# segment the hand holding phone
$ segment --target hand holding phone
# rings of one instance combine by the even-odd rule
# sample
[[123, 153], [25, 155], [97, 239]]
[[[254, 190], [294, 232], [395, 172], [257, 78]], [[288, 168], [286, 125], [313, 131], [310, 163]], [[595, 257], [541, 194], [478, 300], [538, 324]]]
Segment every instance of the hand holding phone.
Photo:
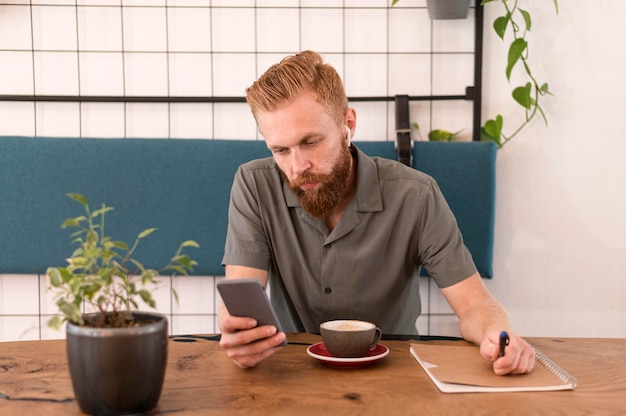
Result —
[[[278, 332], [284, 332], [267, 295], [260, 281], [254, 278], [248, 278], [244, 279], [228, 279], [218, 281], [217, 288], [228, 311], [231, 316], [244, 317], [250, 317], [256, 320], [258, 326], [267, 325], [271, 325], [275, 326]], [[286, 345], [286, 340], [280, 345]]]

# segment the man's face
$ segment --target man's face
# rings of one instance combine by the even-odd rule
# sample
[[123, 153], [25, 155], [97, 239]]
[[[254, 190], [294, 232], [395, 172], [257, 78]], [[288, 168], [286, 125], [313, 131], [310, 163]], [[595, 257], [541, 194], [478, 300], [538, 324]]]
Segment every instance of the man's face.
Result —
[[351, 159], [345, 127], [339, 126], [327, 113], [322, 105], [318, 103], [312, 93], [305, 92], [293, 101], [272, 112], [258, 112], [257, 117], [259, 128], [277, 164], [288, 183], [290, 188], [299, 199], [304, 209], [312, 215], [321, 218], [325, 217], [340, 201], [347, 187], [351, 165]]

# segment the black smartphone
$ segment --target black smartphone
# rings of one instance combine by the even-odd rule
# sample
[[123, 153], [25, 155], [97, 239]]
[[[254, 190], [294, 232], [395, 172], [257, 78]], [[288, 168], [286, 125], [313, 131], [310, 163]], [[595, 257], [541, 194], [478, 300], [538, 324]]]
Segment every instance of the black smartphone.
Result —
[[[221, 280], [217, 282], [217, 288], [224, 303], [230, 315], [241, 317], [250, 317], [255, 319], [259, 326], [266, 325], [272, 325], [276, 327], [278, 332], [284, 332], [280, 323], [260, 280], [253, 278], [246, 278], [244, 279], [231, 279]], [[286, 340], [280, 345], [286, 345]]]

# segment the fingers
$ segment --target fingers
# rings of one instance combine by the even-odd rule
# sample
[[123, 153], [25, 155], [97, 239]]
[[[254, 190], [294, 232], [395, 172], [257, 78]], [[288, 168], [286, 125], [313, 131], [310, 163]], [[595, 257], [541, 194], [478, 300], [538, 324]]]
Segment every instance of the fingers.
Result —
[[241, 368], [248, 368], [253, 367], [258, 363], [272, 355], [284, 347], [275, 347], [284, 340], [284, 333], [278, 333], [276, 335], [261, 342], [250, 344], [244, 347], [233, 348], [226, 351], [227, 353], [232, 360]]
[[499, 351], [499, 332], [495, 331], [490, 331], [487, 336], [480, 345], [480, 352], [483, 358], [489, 361], [494, 361], [498, 359]]
[[499, 375], [514, 374], [523, 374], [531, 372], [534, 367], [535, 361], [535, 350], [523, 339], [509, 331], [509, 342], [506, 346], [504, 356], [499, 356], [500, 349], [499, 340], [500, 335], [499, 331], [490, 331], [487, 336], [480, 345], [480, 354], [487, 360], [493, 362], [493, 367], [494, 373]]
[[237, 333], [237, 332], [248, 329], [252, 329], [257, 326], [257, 322], [253, 318], [241, 317], [235, 317], [225, 314], [220, 315], [220, 320], [219, 325], [221, 333], [225, 335]]
[[220, 345], [231, 359], [239, 366], [243, 368], [252, 367], [281, 349], [283, 347], [276, 347], [286, 339], [286, 335], [282, 332], [278, 332], [274, 326], [264, 326], [256, 327], [256, 320], [249, 318], [243, 318], [229, 316], [220, 321], [220, 328], [222, 332]]
[[505, 355], [496, 359], [493, 363], [494, 372], [499, 375], [514, 374], [523, 374], [531, 372], [534, 367], [535, 359], [535, 351], [526, 341], [521, 338], [516, 336], [512, 336], [510, 342], [505, 351]]

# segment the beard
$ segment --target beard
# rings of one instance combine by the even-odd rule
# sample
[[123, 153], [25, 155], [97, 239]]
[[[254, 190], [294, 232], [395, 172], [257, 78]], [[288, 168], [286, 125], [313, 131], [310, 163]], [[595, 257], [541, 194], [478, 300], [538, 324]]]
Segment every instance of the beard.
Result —
[[[297, 196], [304, 210], [314, 217], [323, 218], [340, 202], [348, 186], [350, 176], [351, 154], [348, 147], [342, 147], [337, 163], [333, 168], [330, 174], [317, 174], [304, 173], [292, 182], [287, 179], [289, 187], [293, 193]], [[301, 184], [317, 182], [318, 186], [314, 188], [305, 190], [300, 187]]]

